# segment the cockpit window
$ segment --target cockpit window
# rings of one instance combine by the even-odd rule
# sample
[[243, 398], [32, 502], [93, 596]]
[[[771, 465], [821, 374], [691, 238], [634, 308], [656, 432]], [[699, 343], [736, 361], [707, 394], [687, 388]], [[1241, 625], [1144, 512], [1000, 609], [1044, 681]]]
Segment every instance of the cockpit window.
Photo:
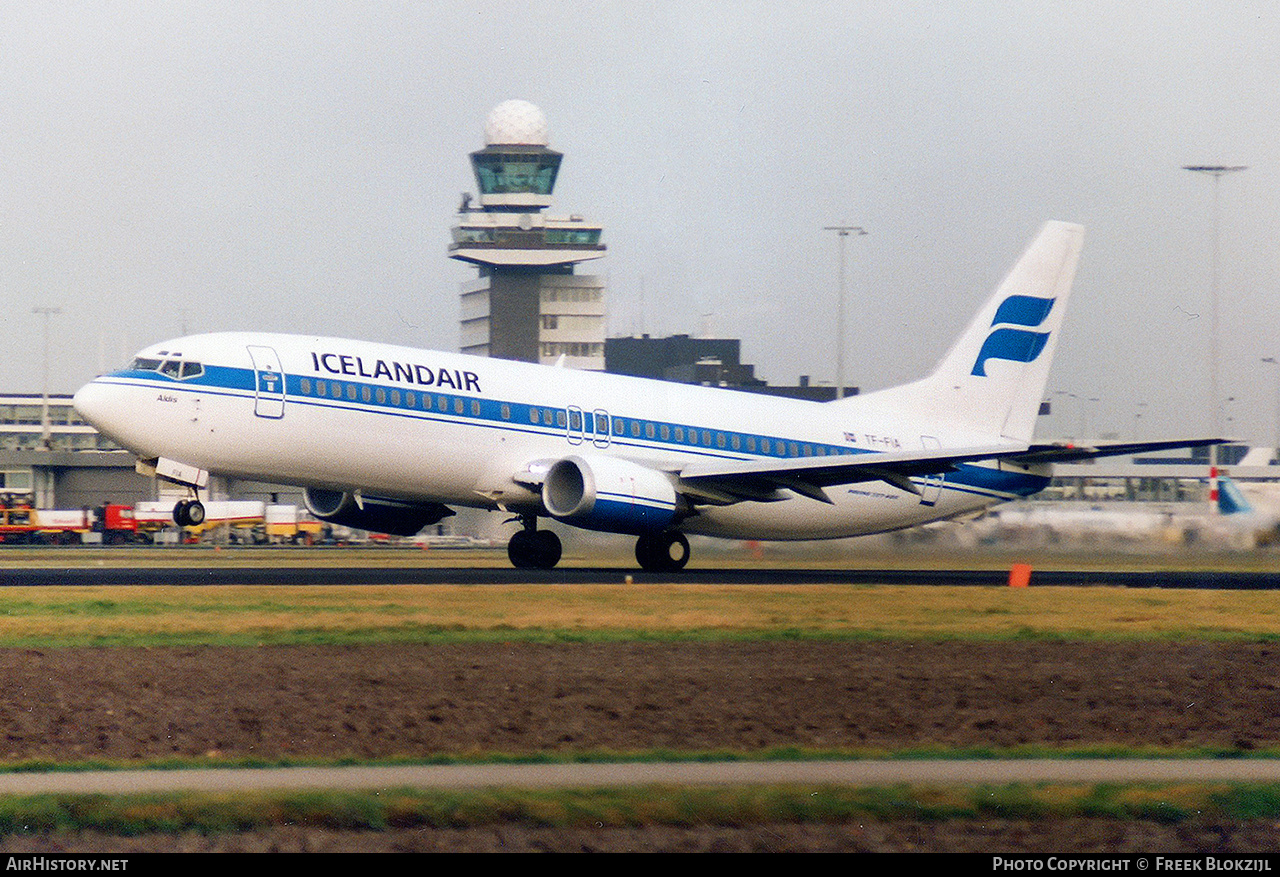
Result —
[[162, 359], [145, 357], [137, 357], [131, 365], [132, 370], [157, 371], [173, 379], [184, 380], [201, 376], [204, 372], [203, 366], [200, 362], [175, 358]]

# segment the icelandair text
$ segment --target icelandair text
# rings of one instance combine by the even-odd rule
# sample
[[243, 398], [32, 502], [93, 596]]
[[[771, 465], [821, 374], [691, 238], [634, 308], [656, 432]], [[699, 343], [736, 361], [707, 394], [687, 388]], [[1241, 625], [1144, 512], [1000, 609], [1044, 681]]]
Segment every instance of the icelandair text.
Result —
[[424, 365], [376, 360], [371, 364], [359, 356], [333, 353], [323, 353], [311, 352], [315, 373], [389, 380], [422, 386], [443, 388], [447, 387], [467, 392], [481, 393], [478, 375], [473, 372], [441, 368], [433, 369]]

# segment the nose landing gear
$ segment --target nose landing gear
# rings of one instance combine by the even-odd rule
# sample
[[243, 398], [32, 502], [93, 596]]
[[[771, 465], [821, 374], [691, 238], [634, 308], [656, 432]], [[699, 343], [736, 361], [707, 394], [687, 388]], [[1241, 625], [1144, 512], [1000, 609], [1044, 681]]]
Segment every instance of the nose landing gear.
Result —
[[198, 499], [179, 501], [175, 506], [173, 514], [174, 522], [180, 527], [193, 527], [202, 525], [206, 518], [206, 511], [204, 506]]

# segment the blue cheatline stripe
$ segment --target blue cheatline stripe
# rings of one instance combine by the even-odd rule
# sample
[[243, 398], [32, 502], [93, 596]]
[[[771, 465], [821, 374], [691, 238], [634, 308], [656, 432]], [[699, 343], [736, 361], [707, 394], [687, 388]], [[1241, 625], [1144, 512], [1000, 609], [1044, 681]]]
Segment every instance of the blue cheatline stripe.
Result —
[[965, 464], [958, 467], [956, 471], [947, 474], [943, 487], [961, 492], [1001, 499], [1010, 499], [1032, 495], [1044, 489], [1050, 481], [1049, 477], [1024, 473], [1010, 472], [979, 466]]

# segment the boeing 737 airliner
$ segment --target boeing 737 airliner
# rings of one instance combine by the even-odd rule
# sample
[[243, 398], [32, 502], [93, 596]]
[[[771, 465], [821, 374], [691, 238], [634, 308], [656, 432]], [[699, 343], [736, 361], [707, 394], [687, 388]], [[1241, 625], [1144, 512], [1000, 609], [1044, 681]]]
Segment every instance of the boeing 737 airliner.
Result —
[[1048, 223], [931, 375], [908, 385], [823, 403], [332, 338], [252, 333], [196, 334], [142, 350], [128, 368], [98, 378], [75, 394], [75, 407], [88, 422], [139, 457], [139, 469], [188, 487], [193, 498], [176, 505], [175, 522], [189, 525], [204, 519], [199, 496], [210, 474], [303, 486], [308, 510], [323, 520], [372, 531], [410, 535], [466, 506], [508, 512], [523, 524], [507, 546], [511, 562], [520, 568], [551, 568], [560, 560], [561, 544], [554, 532], [536, 526], [546, 516], [583, 529], [636, 535], [636, 558], [646, 570], [680, 570], [689, 558], [688, 534], [763, 540], [825, 539], [881, 532], [944, 519], [1035, 493], [1049, 483], [1051, 462], [1213, 443], [1212, 439], [1082, 447], [1034, 443], [1033, 432], [1079, 254], [1084, 230], [1075, 224]]

